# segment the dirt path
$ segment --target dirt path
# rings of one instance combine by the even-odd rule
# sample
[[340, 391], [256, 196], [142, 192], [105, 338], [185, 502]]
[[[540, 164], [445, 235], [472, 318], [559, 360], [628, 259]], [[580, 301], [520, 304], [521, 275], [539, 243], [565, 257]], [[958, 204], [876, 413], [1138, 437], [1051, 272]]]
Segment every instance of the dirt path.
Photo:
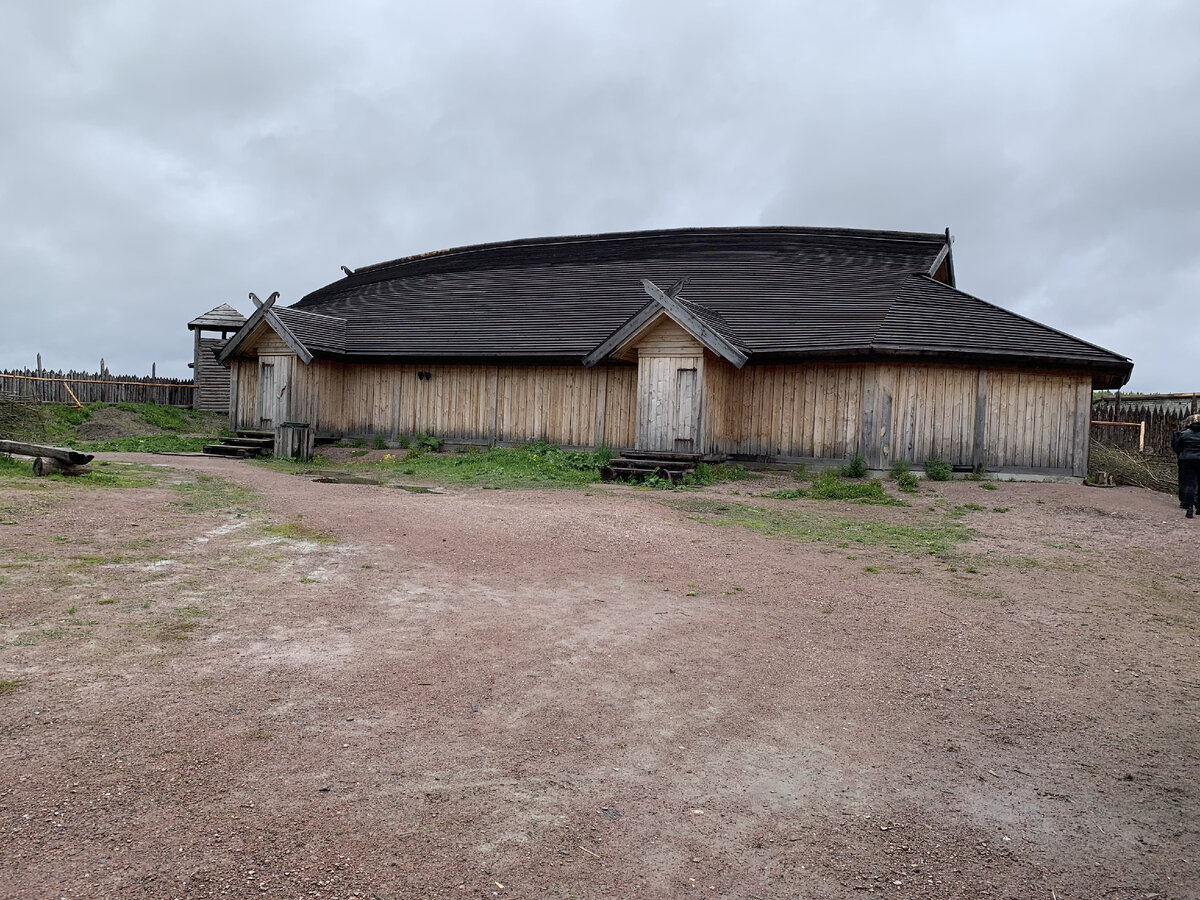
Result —
[[[805, 544], [719, 523], [727, 510], [686, 513], [668, 504], [697, 498], [602, 487], [583, 492], [454, 490], [438, 495], [312, 481], [227, 460], [141, 457], [171, 464], [166, 477], [196, 488], [26, 489], [0, 480], [0, 678], [21, 683], [0, 697], [0, 897], [710, 897], [1189, 898], [1200, 881], [1199, 531], [1162, 494], [1058, 485], [952, 483], [926, 489], [910, 509], [750, 499], [746, 483], [704, 492], [721, 507], [746, 503], [819, 522], [968, 526], [976, 535], [941, 558], [829, 538]], [[220, 478], [259, 492], [255, 501]]]

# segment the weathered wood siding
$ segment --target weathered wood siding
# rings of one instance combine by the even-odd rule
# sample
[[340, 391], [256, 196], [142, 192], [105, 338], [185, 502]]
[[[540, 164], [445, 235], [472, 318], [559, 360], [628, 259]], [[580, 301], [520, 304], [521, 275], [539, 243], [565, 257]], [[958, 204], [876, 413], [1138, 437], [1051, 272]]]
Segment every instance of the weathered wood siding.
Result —
[[[306, 421], [320, 433], [401, 435], [425, 431], [450, 440], [520, 443], [540, 440], [575, 447], [690, 449], [719, 454], [782, 459], [844, 460], [860, 453], [872, 468], [886, 468], [899, 459], [917, 464], [938, 457], [958, 466], [986, 465], [990, 469], [1046, 471], [1081, 476], [1086, 473], [1092, 384], [1088, 375], [912, 364], [792, 364], [748, 366], [741, 370], [665, 331], [660, 341], [638, 344], [638, 365], [568, 366], [490, 365], [368, 365], [315, 361], [307, 367], [293, 356], [283, 357], [272, 343], [260, 346], [260, 358], [235, 360], [231, 372], [233, 426], [259, 428], [263, 420], [259, 384], [262, 363], [272, 362], [276, 392], [286, 385], [276, 402], [277, 421]], [[680, 371], [695, 370], [694, 419], [684, 423], [679, 412]], [[693, 449], [678, 443], [692, 434]]]
[[[347, 364], [317, 360], [307, 367], [293, 356], [286, 414], [289, 421], [306, 421], [320, 433], [400, 435], [427, 432], [446, 439], [514, 443], [542, 440], [567, 446], [592, 447], [602, 443], [617, 447], [633, 445], [636, 407], [637, 368], [630, 366], [599, 366], [589, 370], [578, 366], [478, 365], [377, 365]], [[256, 428], [262, 412], [253, 405], [257, 386], [247, 377], [239, 380], [238, 426]], [[254, 362], [242, 361], [241, 370], [253, 368]], [[428, 380], [417, 376], [428, 371]]]
[[193, 409], [225, 412], [229, 410], [230, 391], [230, 371], [216, 361], [213, 351], [223, 341], [218, 338], [202, 338], [197, 331], [197, 336], [194, 342], [194, 378]]
[[886, 468], [899, 459], [917, 463], [939, 457], [959, 466], [983, 464], [991, 468], [1048, 470], [1079, 475], [1086, 474], [1091, 378], [1083, 375], [929, 365], [833, 364], [749, 366], [740, 371], [709, 354], [706, 359], [705, 447], [708, 452], [777, 458], [844, 459], [860, 453], [873, 468]]
[[695, 356], [703, 353], [703, 347], [695, 338], [671, 318], [664, 315], [635, 343], [639, 357], [652, 356]]

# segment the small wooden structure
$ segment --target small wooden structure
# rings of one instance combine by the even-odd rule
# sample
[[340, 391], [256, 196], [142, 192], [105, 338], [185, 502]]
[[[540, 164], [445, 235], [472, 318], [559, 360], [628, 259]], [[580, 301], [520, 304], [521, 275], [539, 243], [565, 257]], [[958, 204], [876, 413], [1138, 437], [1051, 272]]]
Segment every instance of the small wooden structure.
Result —
[[216, 361], [216, 353], [229, 336], [239, 330], [247, 319], [226, 303], [217, 307], [189, 322], [187, 327], [194, 332], [194, 360], [190, 366], [194, 371], [194, 388], [192, 405], [194, 409], [224, 412], [229, 408], [230, 385], [229, 370]]
[[1123, 386], [1133, 367], [1125, 357], [1026, 319], [956, 289], [949, 234], [802, 228], [702, 228], [524, 240], [441, 251], [360, 268], [284, 308], [271, 296], [217, 354], [231, 372], [230, 428], [276, 430], [283, 422], [307, 422], [316, 436], [433, 433], [448, 440], [489, 443], [546, 442], [648, 453], [825, 463], [862, 455], [873, 469], [939, 458], [961, 468], [1081, 476], [1086, 473], [1092, 390]]
[[5, 440], [0, 440], [0, 452], [33, 457], [33, 471], [35, 475], [42, 476], [57, 472], [67, 475], [81, 475], [91, 472], [90, 462], [94, 459], [94, 455], [70, 449]]

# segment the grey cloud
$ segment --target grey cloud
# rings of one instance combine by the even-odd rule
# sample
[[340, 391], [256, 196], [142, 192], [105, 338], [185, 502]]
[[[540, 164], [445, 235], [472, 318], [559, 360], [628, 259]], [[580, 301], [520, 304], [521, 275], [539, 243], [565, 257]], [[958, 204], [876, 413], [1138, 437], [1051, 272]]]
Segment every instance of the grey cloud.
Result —
[[1200, 200], [1197, 180], [1200, 8], [1186, 2], [969, 5], [949, 2], [761, 3], [188, 3], [108, 2], [0, 6], [0, 189], [5, 327], [0, 333], [0, 365], [29, 363], [40, 349], [53, 364], [146, 369], [152, 360], [182, 376], [190, 350], [185, 321], [222, 301], [248, 308], [245, 292], [281, 290], [286, 303], [340, 275], [338, 269], [447, 246], [527, 236], [673, 226], [775, 223], [937, 230], [951, 225], [962, 288], [1135, 358], [1134, 388], [1195, 389], [1186, 330], [1166, 326], [1194, 315]]

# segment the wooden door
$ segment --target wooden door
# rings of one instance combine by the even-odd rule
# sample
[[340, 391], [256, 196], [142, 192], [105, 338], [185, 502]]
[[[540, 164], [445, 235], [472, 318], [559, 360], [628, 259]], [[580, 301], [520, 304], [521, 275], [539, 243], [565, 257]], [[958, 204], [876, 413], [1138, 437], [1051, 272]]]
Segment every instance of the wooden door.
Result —
[[276, 415], [275, 372], [275, 367], [273, 363], [260, 361], [259, 370], [258, 387], [259, 427], [263, 430], [270, 430], [274, 428], [274, 420]]
[[702, 357], [639, 356], [636, 447], [641, 450], [690, 453], [696, 452], [701, 444], [701, 412], [702, 406], [700, 368]]
[[697, 368], [678, 368], [675, 374], [675, 401], [672, 411], [671, 435], [674, 443], [674, 451], [690, 453], [694, 451], [697, 428], [698, 406], [696, 393], [697, 389]]
[[258, 390], [259, 428], [263, 430], [273, 430], [285, 421], [288, 414], [288, 399], [287, 395], [290, 379], [290, 357], [272, 357], [259, 357]]

